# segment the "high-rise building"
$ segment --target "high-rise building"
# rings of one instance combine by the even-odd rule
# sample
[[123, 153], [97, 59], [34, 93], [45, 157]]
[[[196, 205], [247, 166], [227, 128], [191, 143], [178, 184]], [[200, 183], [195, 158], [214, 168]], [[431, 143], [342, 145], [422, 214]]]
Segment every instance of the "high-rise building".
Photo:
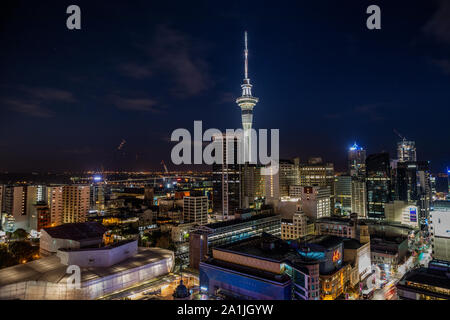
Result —
[[422, 229], [426, 228], [430, 210], [432, 193], [431, 178], [429, 162], [425, 161], [409, 161], [405, 162], [398, 162], [396, 167], [394, 176], [395, 192], [395, 199], [398, 200], [415, 203], [419, 208], [418, 217], [420, 225]]
[[442, 260], [450, 262], [450, 201], [436, 201], [434, 204], [434, 210], [430, 214], [431, 229], [432, 243], [432, 257], [435, 259]]
[[252, 144], [251, 133], [253, 118], [253, 107], [258, 103], [258, 98], [252, 96], [250, 80], [248, 76], [248, 57], [247, 36], [247, 32], [245, 32], [245, 46], [244, 55], [245, 59], [244, 70], [244, 81], [241, 86], [242, 90], [242, 97], [237, 98], [236, 102], [241, 109], [242, 117], [242, 125], [244, 133], [244, 153], [246, 162], [251, 162], [257, 160], [251, 158], [251, 152]]
[[353, 146], [349, 148], [348, 155], [348, 171], [351, 176], [364, 176], [365, 174], [365, 166], [366, 152], [362, 147], [358, 146], [355, 141]]
[[380, 153], [369, 155], [366, 160], [366, 179], [367, 201], [367, 208], [368, 218], [380, 219], [384, 219], [385, 216], [384, 209], [385, 204], [391, 201], [392, 197], [391, 182], [391, 172], [389, 154], [387, 153]]
[[300, 175], [300, 185], [305, 186], [312, 186], [329, 187], [331, 192], [330, 205], [330, 215], [332, 212], [332, 208], [334, 208], [334, 165], [331, 163], [323, 163], [322, 158], [311, 158], [307, 164], [301, 164], [299, 169]]
[[11, 221], [14, 220], [14, 229], [22, 229], [29, 231], [36, 228], [36, 215], [34, 205], [36, 203], [38, 194], [36, 186], [4, 186], [3, 191], [3, 214], [10, 216]]
[[270, 173], [264, 176], [265, 182], [265, 193], [266, 203], [269, 204], [276, 206], [276, 205], [280, 199], [280, 181], [279, 177], [280, 173], [280, 169], [275, 172], [272, 166], [268, 165], [266, 168], [269, 172]]
[[39, 201], [35, 204], [37, 219], [37, 225], [36, 229], [39, 233], [41, 229], [51, 227], [51, 219], [50, 210], [47, 203], [43, 201]]
[[329, 217], [331, 210], [330, 211], [331, 195], [330, 188], [325, 186], [324, 187], [314, 186], [304, 186], [300, 197], [302, 205], [303, 211], [305, 215], [314, 221], [320, 218], [325, 217]]
[[263, 203], [263, 198], [265, 194], [265, 185], [264, 187], [265, 177], [261, 173], [262, 166], [255, 164], [244, 163], [241, 167], [242, 171], [241, 175], [242, 179], [242, 208], [252, 208], [259, 209]]
[[63, 200], [63, 186], [51, 186], [47, 188], [47, 203], [50, 210], [50, 218], [51, 226], [57, 226], [62, 224]]
[[197, 223], [203, 225], [208, 223], [208, 215], [207, 217], [208, 209], [208, 196], [200, 196], [194, 195], [192, 196], [187, 196], [183, 198], [183, 215], [185, 223]]
[[221, 164], [214, 163], [212, 166], [213, 174], [213, 210], [222, 220], [226, 220], [234, 215], [235, 211], [242, 207], [242, 196], [241, 175], [242, 171], [241, 166], [237, 161], [238, 151], [238, 137], [224, 134], [223, 136], [216, 136], [214, 139], [220, 143], [222, 147], [222, 153], [223, 159]]
[[367, 218], [367, 208], [366, 204], [367, 204], [366, 182], [364, 177], [352, 177], [352, 188], [351, 205], [351, 209], [352, 213], [357, 213], [358, 217], [363, 218]]
[[416, 151], [415, 142], [413, 141], [409, 141], [404, 138], [402, 140], [397, 143], [397, 155], [399, 162], [416, 161], [417, 161]]
[[289, 197], [289, 190], [290, 186], [295, 185], [300, 185], [299, 164], [299, 159], [295, 158], [294, 160], [279, 160], [279, 176], [278, 174], [279, 179], [280, 197]]
[[89, 209], [90, 188], [89, 185], [68, 185], [63, 187], [63, 213], [62, 222], [66, 223], [85, 222]]
[[335, 208], [334, 212], [343, 215], [349, 215], [352, 210], [352, 177], [346, 175], [336, 176], [335, 181], [334, 193], [335, 199]]
[[63, 186], [52, 186], [47, 188], [47, 201], [50, 211], [51, 226], [57, 226], [66, 223], [85, 222], [89, 210], [90, 202], [90, 185], [65, 185]]

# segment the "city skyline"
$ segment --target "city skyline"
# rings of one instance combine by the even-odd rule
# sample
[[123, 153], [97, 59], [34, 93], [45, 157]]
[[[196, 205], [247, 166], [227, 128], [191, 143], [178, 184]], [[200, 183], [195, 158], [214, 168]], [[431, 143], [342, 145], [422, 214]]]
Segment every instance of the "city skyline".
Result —
[[[194, 120], [202, 120], [208, 128], [240, 128], [241, 116], [235, 101], [239, 96], [238, 81], [242, 80], [242, 34], [247, 29], [251, 38], [252, 83], [261, 101], [254, 109], [254, 128], [280, 128], [280, 158], [292, 158], [299, 156], [302, 161], [314, 156], [321, 156], [342, 171], [346, 168], [347, 152], [355, 140], [370, 154], [386, 151], [395, 159], [399, 132], [416, 143], [418, 160], [430, 160], [433, 173], [444, 172], [448, 165], [448, 141], [439, 141], [446, 133], [445, 113], [450, 96], [446, 87], [450, 82], [446, 66], [449, 43], [445, 32], [448, 22], [441, 17], [449, 5], [440, 1], [404, 8], [381, 1], [384, 28], [374, 31], [365, 29], [365, 4], [352, 7], [331, 3], [323, 8], [313, 4], [290, 5], [288, 14], [279, 8], [255, 7], [251, 18], [234, 5], [219, 7], [204, 4], [176, 21], [166, 5], [139, 2], [135, 6], [115, 3], [108, 7], [81, 1], [79, 5], [83, 15], [82, 30], [70, 32], [65, 26], [65, 2], [48, 8], [21, 4], [7, 8], [2, 39], [8, 43], [18, 42], [1, 53], [4, 72], [0, 79], [1, 115], [0, 170], [9, 172], [84, 170], [161, 170], [161, 160], [165, 160], [171, 171], [183, 169], [170, 163], [170, 133], [177, 128], [191, 129]], [[176, 10], [181, 12], [187, 8], [181, 3]], [[25, 21], [35, 28], [23, 28]], [[101, 12], [104, 19], [96, 19]], [[408, 29], [402, 22], [408, 20]]]

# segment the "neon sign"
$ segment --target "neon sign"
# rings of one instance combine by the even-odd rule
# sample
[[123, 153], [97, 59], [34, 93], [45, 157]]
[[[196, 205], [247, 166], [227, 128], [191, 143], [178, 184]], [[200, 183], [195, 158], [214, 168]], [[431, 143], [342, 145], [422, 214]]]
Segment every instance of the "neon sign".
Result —
[[332, 260], [333, 262], [337, 262], [339, 259], [340, 261], [341, 255], [339, 250], [335, 250], [333, 253]]

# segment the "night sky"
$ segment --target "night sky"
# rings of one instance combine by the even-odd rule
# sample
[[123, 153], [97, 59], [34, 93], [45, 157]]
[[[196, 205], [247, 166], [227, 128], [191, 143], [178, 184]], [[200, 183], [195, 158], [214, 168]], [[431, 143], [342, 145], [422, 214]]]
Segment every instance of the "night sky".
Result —
[[[234, 101], [239, 96], [243, 75], [243, 34], [246, 29], [249, 34], [249, 69], [254, 95], [261, 99], [254, 111], [254, 128], [280, 128], [280, 152], [282, 158], [320, 156], [335, 163], [337, 169], [345, 169], [347, 148], [356, 140], [370, 153], [389, 151], [393, 158], [398, 137], [393, 129], [417, 143], [418, 160], [430, 160], [434, 172], [443, 172], [450, 163], [449, 115], [450, 101], [450, 1], [335, 1], [75, 1], [2, 1], [0, 12], [0, 170], [13, 172], [104, 169], [161, 170], [160, 160], [166, 161], [170, 171], [178, 169], [170, 160], [170, 135], [175, 128], [186, 128], [193, 132], [193, 120], [203, 120], [203, 128], [239, 128], [241, 123], [240, 110]], [[66, 7], [75, 3], [81, 7], [82, 29], [74, 32], [66, 28]], [[382, 30], [366, 29], [366, 8], [372, 4], [380, 5], [382, 15]], [[127, 141], [118, 151], [122, 139]]]

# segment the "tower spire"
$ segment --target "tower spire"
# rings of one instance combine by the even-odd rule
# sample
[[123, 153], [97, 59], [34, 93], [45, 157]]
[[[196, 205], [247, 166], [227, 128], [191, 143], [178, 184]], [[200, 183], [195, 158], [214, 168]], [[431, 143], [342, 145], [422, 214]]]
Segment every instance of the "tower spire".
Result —
[[245, 31], [245, 48], [244, 52], [245, 60], [245, 75], [244, 79], [248, 79], [248, 46], [247, 31]]
[[250, 154], [252, 142], [251, 139], [251, 133], [253, 118], [253, 107], [258, 103], [258, 98], [252, 96], [252, 94], [250, 80], [248, 76], [248, 42], [247, 31], [245, 31], [244, 36], [245, 43], [244, 52], [244, 78], [242, 86], [241, 84], [242, 92], [242, 96], [236, 99], [236, 104], [240, 107], [241, 111], [242, 121], [242, 125], [244, 133], [244, 144], [245, 162], [252, 162], [254, 157]]

